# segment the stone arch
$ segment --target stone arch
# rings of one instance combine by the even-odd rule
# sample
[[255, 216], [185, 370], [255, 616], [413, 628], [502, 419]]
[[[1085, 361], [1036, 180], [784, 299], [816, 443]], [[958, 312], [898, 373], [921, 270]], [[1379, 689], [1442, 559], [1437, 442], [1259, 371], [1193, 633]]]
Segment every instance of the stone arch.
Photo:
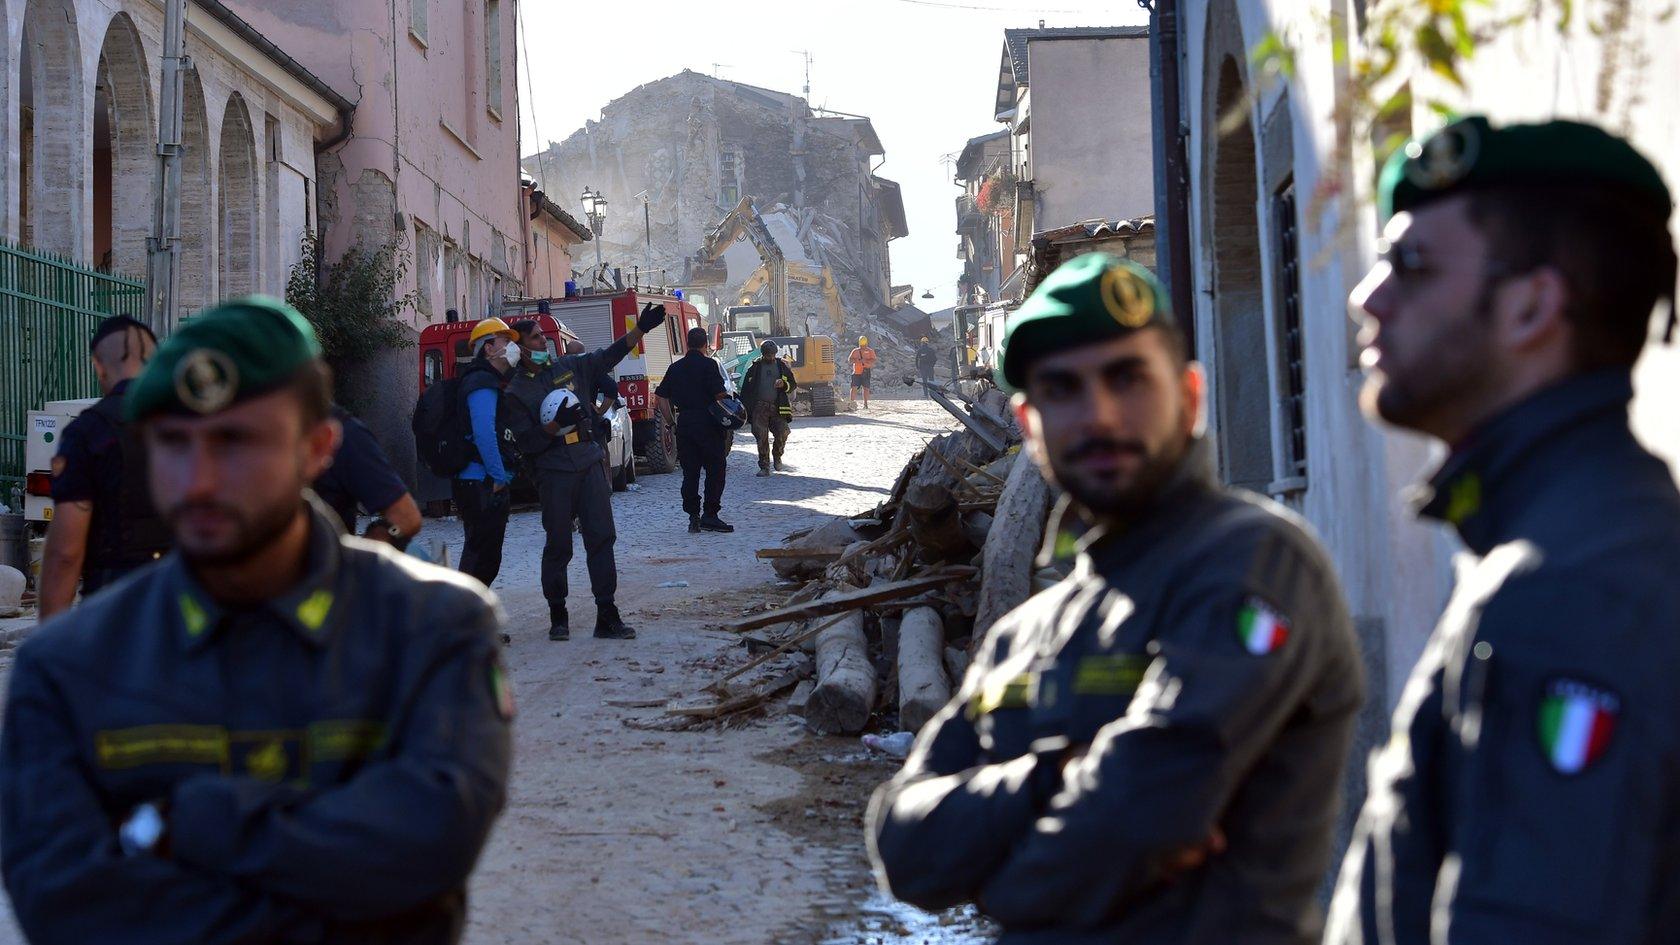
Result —
[[87, 112], [75, 8], [71, 0], [28, 0], [24, 15], [19, 70], [20, 240], [36, 248], [74, 258], [84, 258], [87, 252], [83, 242], [89, 133], [85, 129]]
[[230, 96], [224, 112], [218, 149], [218, 292], [223, 299], [251, 294], [257, 290], [259, 249], [258, 167], [254, 132], [249, 112], [242, 97], [236, 92]]
[[144, 50], [137, 29], [127, 13], [117, 13], [108, 26], [98, 62], [93, 129], [94, 262], [118, 272], [141, 277], [146, 272], [147, 243], [156, 209], [156, 131], [151, 88]]
[[1243, 64], [1245, 57], [1236, 5], [1227, 0], [1209, 6], [1201, 124], [1203, 145], [1201, 182], [1203, 252], [1212, 262], [1209, 287], [1213, 349], [1213, 407], [1222, 478], [1233, 484], [1265, 493], [1273, 478], [1272, 411], [1258, 207], [1260, 195], [1252, 102]]
[[210, 171], [209, 131], [202, 82], [194, 68], [183, 75], [183, 89], [179, 275], [177, 286], [177, 318], [191, 316], [212, 302], [216, 260], [215, 222], [211, 213], [213, 180]]

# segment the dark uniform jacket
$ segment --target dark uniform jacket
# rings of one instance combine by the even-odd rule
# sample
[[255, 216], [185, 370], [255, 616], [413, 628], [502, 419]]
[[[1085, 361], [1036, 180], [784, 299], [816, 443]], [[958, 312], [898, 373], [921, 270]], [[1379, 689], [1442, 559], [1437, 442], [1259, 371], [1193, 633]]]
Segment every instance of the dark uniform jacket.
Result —
[[[465, 917], [465, 882], [503, 802], [509, 762], [512, 703], [497, 660], [498, 611], [493, 599], [473, 580], [338, 533], [323, 511], [314, 512], [307, 575], [296, 589], [260, 607], [230, 611], [216, 605], [175, 555], [44, 625], [21, 647], [12, 673], [0, 748], [0, 862], [17, 919], [32, 943], [78, 945], [161, 942], [449, 943], [458, 940]], [[126, 857], [114, 829], [138, 804], [161, 800], [167, 804], [168, 855]]]
[[676, 410], [679, 429], [698, 431], [717, 427], [709, 412], [710, 407], [725, 390], [724, 381], [717, 362], [700, 352], [691, 351], [671, 364], [655, 392], [657, 396], [670, 402]]
[[[930, 911], [970, 900], [1002, 925], [1004, 943], [1160, 943], [1164, 945], [1307, 945], [1319, 936], [1314, 897], [1326, 869], [1355, 713], [1362, 702], [1361, 666], [1346, 609], [1330, 565], [1304, 526], [1269, 502], [1214, 486], [1199, 445], [1152, 507], [1123, 533], [1087, 532], [1074, 574], [1011, 612], [989, 632], [956, 698], [922, 730], [902, 771], [876, 793], [869, 810], [871, 851], [878, 876], [894, 895]], [[1228, 837], [1229, 850], [1181, 876], [1164, 876], [1162, 857], [1205, 844], [1216, 826]], [[1082, 759], [1059, 771], [1068, 746], [1090, 746]]]
[[[612, 384], [610, 371], [632, 350], [626, 338], [620, 338], [608, 347], [592, 352], [557, 357], [551, 364], [538, 368], [523, 361], [515, 368], [507, 387], [510, 403], [505, 411], [505, 423], [520, 450], [536, 469], [569, 472], [598, 469], [602, 461], [603, 445], [594, 437], [595, 401], [598, 394], [616, 396], [616, 389], [601, 390], [603, 380]], [[583, 418], [574, 431], [560, 436], [549, 436], [540, 421], [541, 404], [550, 392], [562, 388], [570, 388], [582, 404]]]
[[51, 488], [54, 502], [87, 501], [92, 505], [86, 549], [84, 573], [130, 568], [154, 560], [168, 551], [172, 541], [166, 524], [154, 509], [149, 492], [149, 475], [138, 433], [122, 420], [123, 398], [132, 382], [125, 380], [70, 422], [62, 432], [56, 456], [59, 460]]
[[1396, 709], [1391, 742], [1371, 760], [1370, 793], [1336, 893], [1327, 941], [1336, 945], [1510, 944], [1517, 945], [1653, 945], [1680, 941], [1680, 685], [1680, 502], [1670, 470], [1637, 443], [1627, 425], [1632, 386], [1626, 371], [1578, 377], [1543, 392], [1491, 422], [1443, 466], [1424, 497], [1421, 514], [1453, 524], [1468, 547], [1456, 590]]
[[744, 408], [748, 417], [752, 417], [757, 403], [756, 399], [761, 375], [766, 369], [766, 361], [773, 361], [779, 376], [785, 382], [785, 388], [776, 391], [775, 406], [782, 419], [791, 420], [793, 414], [791, 397], [798, 386], [791, 368], [779, 358], [765, 358], [761, 356], [750, 365], [743, 380], [741, 394]]
[[358, 505], [374, 516], [398, 502], [407, 492], [406, 484], [396, 472], [371, 430], [358, 419], [338, 405], [333, 406], [333, 416], [341, 423], [342, 437], [331, 464], [313, 484], [313, 489], [326, 505], [336, 513], [347, 531], [354, 532]]

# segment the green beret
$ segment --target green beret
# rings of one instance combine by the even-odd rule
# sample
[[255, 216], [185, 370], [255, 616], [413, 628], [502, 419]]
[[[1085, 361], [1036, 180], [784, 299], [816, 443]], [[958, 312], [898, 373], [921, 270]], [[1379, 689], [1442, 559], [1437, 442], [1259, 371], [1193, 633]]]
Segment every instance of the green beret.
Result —
[[225, 302], [183, 322], [161, 345], [125, 395], [125, 412], [128, 420], [139, 420], [161, 412], [209, 415], [232, 405], [272, 391], [289, 382], [303, 368], [322, 354], [313, 328], [294, 308], [276, 299], [254, 296]]
[[1621, 186], [1647, 196], [1666, 213], [1673, 208], [1671, 195], [1656, 167], [1623, 139], [1590, 124], [1560, 120], [1495, 128], [1485, 117], [1475, 116], [1458, 120], [1425, 137], [1410, 142], [1392, 156], [1382, 170], [1377, 189], [1382, 220], [1446, 196], [1503, 184], [1597, 184]]
[[1003, 342], [994, 380], [1006, 391], [1023, 388], [1029, 363], [1036, 357], [1122, 336], [1149, 326], [1172, 328], [1176, 325], [1164, 287], [1152, 272], [1137, 263], [1105, 253], [1093, 253], [1076, 256], [1059, 267], [1007, 318]]

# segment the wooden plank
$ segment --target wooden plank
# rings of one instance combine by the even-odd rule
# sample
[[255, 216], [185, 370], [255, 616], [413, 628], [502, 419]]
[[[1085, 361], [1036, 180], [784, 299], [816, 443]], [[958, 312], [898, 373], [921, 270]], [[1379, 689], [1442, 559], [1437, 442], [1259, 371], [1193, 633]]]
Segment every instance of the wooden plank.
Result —
[[827, 616], [913, 596], [921, 592], [973, 576], [977, 570], [971, 566], [951, 566], [939, 572], [919, 577], [869, 587], [839, 595], [825, 597], [810, 602], [744, 617], [723, 625], [727, 630], [740, 631], [749, 630], [774, 624]]
[[755, 690], [726, 698], [716, 704], [707, 706], [680, 706], [666, 709], [665, 715], [704, 720], [714, 719], [757, 707], [776, 695], [793, 687], [811, 673], [808, 665], [803, 665], [774, 678]]
[[813, 638], [838, 621], [844, 615], [840, 615], [827, 622], [817, 625], [791, 637], [770, 651], [710, 683], [705, 688], [709, 690], [716, 689], [725, 683], [760, 665], [788, 652], [808, 640]]
[[758, 549], [754, 555], [759, 559], [837, 560], [845, 549], [837, 547], [827, 548], [816, 548], [781, 547]]

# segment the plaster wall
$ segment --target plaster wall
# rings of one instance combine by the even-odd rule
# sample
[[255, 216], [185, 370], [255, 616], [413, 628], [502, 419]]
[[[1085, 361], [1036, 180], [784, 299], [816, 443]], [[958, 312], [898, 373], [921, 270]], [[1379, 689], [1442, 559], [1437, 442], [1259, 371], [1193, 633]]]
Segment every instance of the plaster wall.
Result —
[[[501, 296], [518, 291], [525, 265], [520, 208], [515, 0], [498, 0], [496, 41], [487, 42], [487, 0], [281, 0], [228, 0], [228, 5], [356, 105], [351, 138], [320, 158], [320, 229], [328, 259], [359, 243], [370, 248], [394, 243], [409, 254], [409, 270], [401, 291], [415, 293], [416, 301], [405, 317], [415, 331], [455, 308], [465, 319], [497, 311]], [[362, 412], [400, 472], [412, 477], [415, 462], [409, 420], [418, 393], [413, 348], [392, 350], [358, 371], [352, 388]], [[493, 51], [500, 65], [500, 110], [487, 84]]]
[[[1370, 262], [1376, 229], [1369, 207], [1331, 205], [1321, 214], [1308, 213], [1302, 198], [1298, 226], [1308, 468], [1304, 482], [1286, 485], [1281, 450], [1285, 419], [1276, 408], [1262, 418], [1272, 445], [1275, 494], [1303, 515], [1324, 540], [1342, 580], [1366, 650], [1374, 712], [1391, 710], [1450, 590], [1451, 543], [1436, 529], [1417, 524], [1398, 494], [1431, 464], [1428, 443], [1377, 429], [1363, 418], [1356, 403], [1361, 380], [1345, 299]], [[1298, 74], [1314, 80], [1264, 88], [1249, 101], [1248, 142], [1221, 139], [1215, 83], [1227, 58], [1234, 59], [1247, 91], [1255, 89], [1246, 54], [1271, 30], [1294, 23], [1275, 19], [1270, 5], [1258, 0], [1193, 0], [1182, 7], [1186, 120], [1191, 130], [1191, 231], [1196, 260], [1196, 320], [1200, 360], [1210, 367], [1209, 403], [1218, 403], [1220, 385], [1235, 383], [1237, 371], [1257, 373], [1275, 403], [1281, 402], [1284, 380], [1277, 345], [1281, 289], [1271, 197], [1291, 178], [1298, 194], [1312, 195], [1325, 173], [1324, 155], [1333, 153], [1331, 81], [1334, 74], [1327, 45], [1306, 49]], [[1219, 331], [1210, 288], [1227, 247], [1217, 238], [1212, 209], [1220, 148], [1240, 148], [1254, 163], [1243, 198], [1258, 223], [1260, 278], [1255, 316], [1262, 321], [1243, 350], [1224, 350], [1233, 338]], [[1217, 443], [1219, 417], [1210, 420]]]
[[[155, 0], [6, 0], [2, 9], [6, 49], [0, 61], [0, 99], [5, 103], [0, 125], [6, 143], [3, 176], [4, 235], [11, 240], [27, 237], [37, 247], [95, 266], [95, 150], [92, 140], [100, 60], [108, 35], [115, 39], [108, 60], [114, 103], [132, 107], [121, 123], [131, 132], [110, 165], [114, 268], [134, 276], [144, 276], [144, 237], [149, 233], [154, 195], [156, 124], [164, 11]], [[270, 64], [259, 61], [250, 47], [228, 42], [228, 34], [199, 10], [189, 8], [187, 45], [196, 70], [187, 82], [200, 105], [188, 115], [186, 164], [207, 169], [199, 175], [184, 174], [183, 200], [204, 212], [183, 214], [183, 282], [199, 277], [178, 315], [220, 297], [219, 244], [223, 223], [216, 212], [224, 120], [229, 102], [237, 98], [253, 121], [228, 137], [242, 151], [255, 155], [257, 185], [248, 206], [238, 208], [255, 249], [241, 261], [230, 286], [282, 294], [295, 244], [314, 219], [308, 201], [300, 195], [314, 187], [313, 141], [324, 130], [323, 115], [303, 110], [291, 98], [296, 88], [282, 89], [263, 77]], [[30, 59], [52, 65], [35, 73], [47, 84], [35, 83], [35, 135], [42, 146], [26, 156], [20, 121], [24, 84], [20, 75], [25, 20], [52, 26], [39, 32]], [[23, 161], [33, 164], [34, 194], [23, 194]], [[25, 234], [22, 209], [28, 204], [34, 225]]]
[[1031, 169], [1038, 202], [1034, 231], [1043, 231], [1091, 219], [1130, 219], [1154, 212], [1154, 196], [1148, 39], [1141, 38], [1035, 39], [1028, 43], [1031, 83]]

